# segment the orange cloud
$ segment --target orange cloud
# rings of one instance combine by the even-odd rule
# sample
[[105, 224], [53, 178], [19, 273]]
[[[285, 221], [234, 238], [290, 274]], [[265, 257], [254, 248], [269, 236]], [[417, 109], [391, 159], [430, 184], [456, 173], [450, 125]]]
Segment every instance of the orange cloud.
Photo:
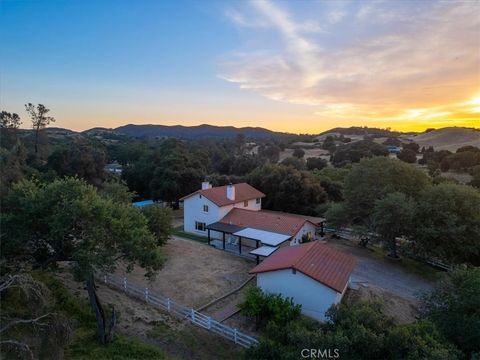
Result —
[[[478, 34], [480, 27], [480, 9], [476, 2], [425, 2], [397, 4], [387, 3], [366, 3], [360, 8], [342, 9], [342, 17], [332, 24], [327, 19], [317, 27], [322, 28], [322, 33], [301, 29], [300, 24], [311, 21], [270, 0], [251, 1], [251, 7], [256, 11], [257, 21], [263, 25], [251, 33], [253, 38], [266, 29], [276, 32], [279, 41], [273, 42], [250, 41], [254, 46], [228, 56], [222, 64], [221, 78], [236, 84], [242, 89], [258, 93], [272, 100], [310, 106], [317, 121], [307, 121], [306, 130], [311, 131], [341, 123], [384, 126], [406, 130], [422, 130], [428, 127], [451, 126], [480, 126], [480, 65]], [[349, 18], [350, 23], [341, 23], [344, 18]]]

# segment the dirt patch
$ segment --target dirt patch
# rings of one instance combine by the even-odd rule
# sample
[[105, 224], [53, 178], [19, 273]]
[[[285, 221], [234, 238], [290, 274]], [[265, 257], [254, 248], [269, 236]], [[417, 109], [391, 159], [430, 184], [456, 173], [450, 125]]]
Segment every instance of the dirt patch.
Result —
[[357, 290], [349, 289], [346, 294], [343, 301], [349, 304], [353, 304], [359, 301], [376, 302], [380, 302], [383, 306], [382, 310], [384, 314], [392, 318], [397, 322], [402, 324], [414, 322], [418, 313], [418, 306], [419, 304], [417, 300], [403, 298], [376, 286], [369, 285], [368, 287], [364, 286], [360, 286]]
[[148, 287], [150, 291], [172, 299], [181, 304], [196, 308], [203, 305], [237, 287], [249, 277], [248, 271], [255, 266], [248, 260], [194, 241], [173, 237], [163, 248], [167, 261], [164, 266], [153, 281], [149, 281], [144, 277], [145, 271], [138, 266], [130, 273], [126, 273], [121, 265], [114, 275], [122, 277], [126, 276], [128, 280], [140, 286]]

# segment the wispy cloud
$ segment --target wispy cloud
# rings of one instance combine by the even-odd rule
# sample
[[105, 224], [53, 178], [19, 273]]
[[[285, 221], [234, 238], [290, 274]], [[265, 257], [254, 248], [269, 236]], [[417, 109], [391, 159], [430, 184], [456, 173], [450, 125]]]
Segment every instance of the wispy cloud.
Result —
[[[478, 2], [470, 1], [446, 2], [371, 2], [354, 3], [340, 9], [326, 8], [323, 3], [305, 3], [310, 9], [302, 13], [286, 7], [289, 3], [276, 3], [266, 0], [256, 0], [236, 11], [235, 25], [256, 27], [246, 36], [256, 37], [261, 30], [273, 33], [268, 39], [249, 48], [228, 55], [222, 65], [221, 77], [238, 85], [243, 89], [255, 91], [270, 99], [299, 104], [315, 105], [314, 113], [320, 116], [333, 117], [349, 115], [380, 116], [406, 116], [408, 109], [433, 108], [450, 104], [454, 106], [480, 90], [480, 7]], [[242, 14], [247, 11], [254, 14], [256, 26], [240, 20]], [[451, 116], [451, 112], [445, 109], [424, 115], [428, 118]]]

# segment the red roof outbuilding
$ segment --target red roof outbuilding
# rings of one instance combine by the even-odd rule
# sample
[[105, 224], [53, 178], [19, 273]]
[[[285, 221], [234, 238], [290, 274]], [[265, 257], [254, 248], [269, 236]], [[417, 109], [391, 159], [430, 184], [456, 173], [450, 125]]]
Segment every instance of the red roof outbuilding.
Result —
[[329, 287], [338, 292], [342, 293], [348, 282], [350, 275], [356, 264], [356, 258], [350, 255], [345, 254], [326, 245], [318, 241], [314, 241], [309, 243], [293, 246], [282, 247], [264, 260], [263, 262], [251, 270], [250, 273], [261, 273], [287, 269], [294, 269]]

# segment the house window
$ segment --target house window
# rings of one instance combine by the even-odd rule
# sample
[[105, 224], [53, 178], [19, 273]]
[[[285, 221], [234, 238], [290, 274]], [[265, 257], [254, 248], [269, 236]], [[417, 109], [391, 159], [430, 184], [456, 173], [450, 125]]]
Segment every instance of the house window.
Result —
[[261, 203], [261, 199], [260, 198], [256, 198], [256, 204], [260, 204]]
[[248, 207], [248, 200], [245, 200], [244, 203], [244, 207]]
[[200, 222], [196, 221], [195, 224], [195, 229], [199, 231], [203, 231], [207, 230], [205, 228], [206, 224], [204, 222]]
[[208, 210], [208, 205], [203, 205], [203, 210], [204, 212], [208, 212], [209, 208]]
[[296, 269], [292, 268], [292, 274], [296, 274]]

